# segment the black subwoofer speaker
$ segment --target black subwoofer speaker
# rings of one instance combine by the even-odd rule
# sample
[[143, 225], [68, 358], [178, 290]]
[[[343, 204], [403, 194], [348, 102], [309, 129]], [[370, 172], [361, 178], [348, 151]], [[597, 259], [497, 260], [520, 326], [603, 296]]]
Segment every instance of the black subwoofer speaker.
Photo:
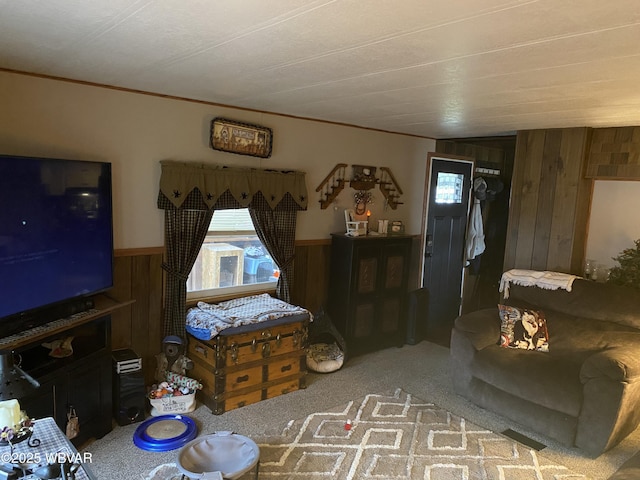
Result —
[[[131, 354], [126, 361], [122, 361], [122, 355], [125, 351], [114, 352], [113, 377], [113, 411], [114, 417], [117, 423], [122, 426], [142, 421], [145, 419], [146, 405], [146, 397], [144, 375], [140, 365], [139, 369], [132, 371], [125, 371], [131, 368]], [[129, 365], [129, 368], [122, 368], [122, 364]], [[134, 353], [130, 350], [125, 353]], [[135, 366], [132, 368], [139, 368]]]
[[114, 378], [113, 399], [114, 416], [117, 422], [121, 426], [139, 422], [145, 419], [146, 400], [144, 380], [144, 376], [142, 371], [135, 372], [116, 374]]

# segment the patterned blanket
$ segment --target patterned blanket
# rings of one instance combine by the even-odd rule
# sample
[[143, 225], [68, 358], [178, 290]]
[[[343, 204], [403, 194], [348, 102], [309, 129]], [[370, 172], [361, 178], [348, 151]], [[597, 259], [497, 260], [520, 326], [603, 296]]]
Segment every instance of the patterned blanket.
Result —
[[312, 318], [310, 313], [305, 309], [272, 297], [268, 294], [262, 294], [239, 298], [216, 304], [210, 304], [203, 302], [199, 302], [196, 307], [189, 309], [186, 320], [186, 330], [195, 337], [204, 340], [212, 339], [225, 329], [263, 322], [297, 314], [308, 314]]

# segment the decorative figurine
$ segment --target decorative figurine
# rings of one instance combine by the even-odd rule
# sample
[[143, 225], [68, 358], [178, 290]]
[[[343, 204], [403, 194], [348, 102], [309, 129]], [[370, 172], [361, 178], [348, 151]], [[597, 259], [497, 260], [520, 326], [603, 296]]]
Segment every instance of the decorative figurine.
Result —
[[166, 372], [173, 372], [181, 375], [185, 375], [187, 370], [193, 369], [193, 361], [184, 355], [184, 351], [185, 347], [183, 341], [180, 337], [172, 335], [164, 338], [163, 343], [162, 353], [156, 355], [157, 365], [155, 379], [160, 383], [166, 381]]

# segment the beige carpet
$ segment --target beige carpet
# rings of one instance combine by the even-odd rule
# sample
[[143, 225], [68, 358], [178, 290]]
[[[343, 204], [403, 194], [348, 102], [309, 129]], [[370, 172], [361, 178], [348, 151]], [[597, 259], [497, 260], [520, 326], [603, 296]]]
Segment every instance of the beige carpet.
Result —
[[[545, 458], [543, 454], [503, 436], [477, 426], [429, 402], [423, 401], [399, 389], [392, 395], [370, 394], [359, 400], [349, 402], [345, 405], [309, 415], [305, 418], [289, 423], [282, 435], [255, 439], [261, 449], [259, 478], [295, 479], [300, 478], [311, 480], [333, 478], [344, 480], [361, 479], [429, 479], [433, 480], [464, 479], [544, 480], [549, 479], [588, 479], [585, 475], [576, 473]], [[147, 478], [151, 480], [172, 480], [181, 478], [174, 464], [167, 464], [153, 470]], [[241, 478], [253, 478], [253, 472]]]
[[[477, 407], [453, 392], [450, 376], [449, 349], [429, 342], [422, 342], [416, 345], [385, 349], [350, 359], [341, 370], [330, 374], [309, 374], [307, 388], [215, 416], [202, 404], [190, 415], [197, 424], [199, 436], [227, 429], [255, 439], [279, 436], [291, 420], [306, 418], [316, 412], [325, 412], [363, 398], [369, 393], [382, 393], [390, 395], [398, 388], [411, 393], [416, 397], [439, 406], [466, 420], [465, 425], [472, 423], [482, 429], [497, 432], [512, 429], [547, 445], [540, 455], [552, 463], [565, 466], [594, 480], [605, 480], [626, 460], [640, 450], [640, 428], [616, 447], [595, 459], [590, 458], [578, 449], [568, 448], [518, 425], [498, 415]], [[91, 468], [99, 479], [112, 480], [144, 480], [151, 471], [176, 461], [177, 451], [161, 452], [149, 452], [138, 449], [132, 442], [133, 433], [139, 424], [122, 427], [116, 426], [112, 432], [83, 449], [92, 454]], [[298, 425], [294, 423], [286, 435], [294, 434]], [[535, 475], [527, 478], [535, 479]]]

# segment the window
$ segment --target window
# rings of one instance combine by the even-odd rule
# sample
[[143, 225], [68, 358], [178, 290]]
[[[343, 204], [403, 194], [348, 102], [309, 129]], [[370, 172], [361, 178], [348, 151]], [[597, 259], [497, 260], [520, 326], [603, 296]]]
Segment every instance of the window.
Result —
[[257, 236], [248, 209], [235, 209], [231, 210], [215, 210], [209, 230], [187, 281], [187, 292], [189, 298], [212, 296], [239, 291], [263, 290], [276, 282], [279, 275], [278, 268]]
[[463, 193], [463, 187], [464, 175], [462, 174], [438, 172], [437, 183], [435, 197], [435, 202], [439, 204], [457, 204], [462, 203]]

